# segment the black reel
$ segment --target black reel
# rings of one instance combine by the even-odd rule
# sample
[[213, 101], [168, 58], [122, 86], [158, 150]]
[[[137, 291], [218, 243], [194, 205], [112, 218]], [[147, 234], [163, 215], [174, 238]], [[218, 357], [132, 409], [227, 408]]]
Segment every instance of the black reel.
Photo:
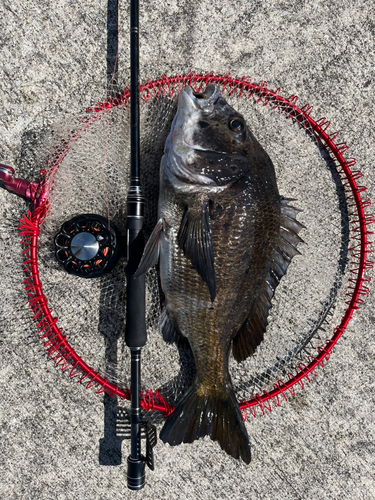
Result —
[[55, 254], [57, 259], [64, 267], [68, 273], [77, 275], [86, 278], [91, 278], [98, 277], [111, 270], [118, 260], [119, 254], [119, 238], [118, 233], [112, 224], [108, 225], [108, 220], [99, 215], [89, 214], [85, 214], [76, 217], [64, 223], [59, 232], [55, 237]]

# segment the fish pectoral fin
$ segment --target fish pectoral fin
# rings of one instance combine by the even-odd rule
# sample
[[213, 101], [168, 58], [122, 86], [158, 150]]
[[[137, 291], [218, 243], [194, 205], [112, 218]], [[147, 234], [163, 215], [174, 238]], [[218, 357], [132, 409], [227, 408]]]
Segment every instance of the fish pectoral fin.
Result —
[[300, 254], [296, 246], [303, 241], [297, 234], [306, 227], [295, 219], [296, 216], [300, 210], [287, 204], [293, 199], [288, 199], [281, 197], [281, 220], [279, 238], [272, 257], [268, 274], [262, 288], [254, 307], [242, 325], [233, 341], [233, 356], [239, 362], [244, 361], [248, 357], [254, 353], [258, 345], [262, 342], [268, 323], [267, 319], [271, 305], [271, 301], [278, 285], [282, 277], [286, 274], [288, 266], [295, 255]]
[[159, 258], [159, 245], [160, 235], [163, 229], [163, 220], [161, 217], [158, 221], [147, 242], [140, 262], [138, 267], [135, 273], [134, 272], [134, 277], [137, 278], [143, 274], [157, 263]]
[[189, 258], [203, 280], [207, 284], [210, 294], [212, 303], [216, 296], [216, 283], [214, 265], [214, 259], [211, 227], [208, 207], [207, 205], [201, 210], [198, 213], [187, 208], [182, 219], [178, 235], [178, 244], [183, 251], [185, 256]]

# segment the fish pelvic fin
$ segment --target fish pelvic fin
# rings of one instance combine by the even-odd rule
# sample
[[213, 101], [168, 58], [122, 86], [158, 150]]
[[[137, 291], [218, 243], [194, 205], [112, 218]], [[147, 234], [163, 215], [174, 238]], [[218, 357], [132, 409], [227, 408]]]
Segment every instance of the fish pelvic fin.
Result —
[[300, 210], [288, 204], [288, 203], [295, 200], [281, 197], [281, 213], [279, 238], [272, 257], [267, 277], [262, 287], [254, 307], [252, 309], [242, 325], [233, 341], [232, 353], [236, 361], [241, 362], [254, 353], [257, 347], [263, 340], [268, 323], [268, 317], [269, 311], [272, 306], [271, 301], [274, 295], [276, 288], [285, 274], [292, 259], [296, 255], [300, 253], [296, 246], [303, 241], [298, 234], [305, 226], [295, 219]]
[[178, 236], [178, 244], [183, 251], [185, 256], [189, 258], [203, 280], [207, 284], [210, 294], [211, 302], [213, 302], [216, 296], [216, 283], [214, 265], [214, 259], [211, 227], [208, 207], [207, 205], [197, 212], [187, 208], [182, 219]]
[[162, 310], [161, 314], [159, 318], [159, 324], [164, 340], [168, 343], [175, 343], [179, 345], [183, 343], [185, 339], [176, 329], [172, 324], [167, 311], [165, 305]]
[[163, 229], [163, 220], [164, 219], [160, 218], [154, 228], [145, 246], [143, 254], [141, 260], [137, 269], [135, 273], [134, 272], [134, 277], [137, 278], [143, 274], [152, 267], [157, 264], [159, 257], [159, 245], [160, 235]]
[[209, 435], [213, 441], [217, 441], [225, 452], [237, 459], [241, 458], [248, 465], [251, 460], [251, 453], [249, 439], [239, 407], [232, 388], [228, 388], [226, 392], [220, 391], [207, 395], [199, 395], [194, 383], [177, 405], [174, 411], [168, 418], [160, 434], [161, 440], [173, 446], [183, 443], [190, 443], [202, 437]]

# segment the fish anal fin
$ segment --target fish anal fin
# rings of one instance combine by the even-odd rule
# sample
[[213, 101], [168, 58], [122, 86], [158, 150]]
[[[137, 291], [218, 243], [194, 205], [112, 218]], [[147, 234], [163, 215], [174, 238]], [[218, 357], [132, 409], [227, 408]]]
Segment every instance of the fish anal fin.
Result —
[[143, 274], [157, 263], [159, 258], [159, 245], [160, 235], [163, 229], [163, 220], [164, 219], [160, 218], [157, 223], [148, 240], [145, 246], [143, 254], [141, 260], [137, 269], [133, 276], [137, 278]]
[[265, 282], [260, 293], [257, 301], [252, 312], [243, 323], [233, 341], [233, 345], [232, 349], [234, 358], [237, 362], [243, 361], [253, 354], [258, 346], [263, 340], [268, 323], [267, 317], [271, 306], [269, 298], [269, 288]]
[[194, 383], [180, 401], [173, 412], [168, 418], [160, 434], [161, 440], [173, 446], [183, 443], [190, 443], [206, 435], [210, 436], [213, 441], [217, 441], [225, 452], [237, 459], [241, 458], [245, 463], [249, 464], [251, 460], [251, 453], [248, 435], [232, 388], [228, 387], [227, 391], [219, 391], [207, 394], [200, 394]]
[[183, 339], [182, 335], [180, 334], [172, 324], [168, 315], [166, 308], [164, 307], [162, 310], [159, 320], [160, 329], [162, 333], [164, 340], [168, 343], [173, 343], [180, 344]]
[[216, 296], [216, 283], [214, 265], [214, 259], [212, 241], [212, 234], [208, 207], [207, 205], [198, 210], [191, 210], [187, 208], [182, 219], [178, 236], [178, 244], [183, 251], [185, 256], [189, 258], [203, 280], [207, 284], [210, 294], [211, 301], [213, 302]]

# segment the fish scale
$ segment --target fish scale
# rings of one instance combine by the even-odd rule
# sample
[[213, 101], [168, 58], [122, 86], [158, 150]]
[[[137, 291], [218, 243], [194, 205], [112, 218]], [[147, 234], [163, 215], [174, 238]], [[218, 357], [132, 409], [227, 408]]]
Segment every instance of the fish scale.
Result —
[[[228, 368], [228, 360], [231, 341], [238, 331], [250, 310], [251, 305], [265, 278], [267, 270], [264, 264], [260, 277], [252, 289], [247, 282], [253, 282], [251, 275], [256, 273], [259, 266], [257, 261], [252, 260], [252, 254], [249, 250], [259, 247], [263, 242], [263, 233], [262, 228], [270, 215], [264, 210], [265, 215], [254, 228], [250, 225], [253, 221], [251, 203], [247, 202], [238, 210], [239, 205], [234, 205], [231, 210], [227, 210], [226, 217], [228, 224], [223, 232], [220, 219], [211, 218], [215, 271], [217, 279], [217, 294], [215, 301], [211, 303], [207, 287], [199, 274], [192, 271], [191, 262], [187, 260], [178, 244], [175, 230], [169, 242], [172, 258], [170, 264], [171, 273], [163, 289], [166, 297], [174, 299], [173, 303], [168, 303], [167, 309], [172, 311], [173, 321], [183, 336], [187, 337], [193, 352], [197, 371], [196, 388], [198, 395], [208, 397], [224, 391], [231, 383]], [[164, 210], [166, 223], [173, 225], [182, 219], [184, 206], [177, 207], [175, 202], [170, 208]], [[161, 189], [161, 204], [164, 198], [171, 199], [167, 189]], [[278, 225], [277, 221], [274, 225], [274, 241], [278, 237]], [[269, 260], [274, 244], [265, 259], [258, 259], [262, 262]], [[257, 237], [260, 232], [256, 245], [252, 239]], [[245, 197], [248, 201], [252, 199], [248, 193]], [[243, 237], [246, 227], [247, 235]], [[170, 220], [168, 214], [173, 214]], [[249, 269], [249, 262], [253, 264]], [[247, 254], [247, 259], [242, 258]], [[226, 310], [227, 314], [221, 312]]]

